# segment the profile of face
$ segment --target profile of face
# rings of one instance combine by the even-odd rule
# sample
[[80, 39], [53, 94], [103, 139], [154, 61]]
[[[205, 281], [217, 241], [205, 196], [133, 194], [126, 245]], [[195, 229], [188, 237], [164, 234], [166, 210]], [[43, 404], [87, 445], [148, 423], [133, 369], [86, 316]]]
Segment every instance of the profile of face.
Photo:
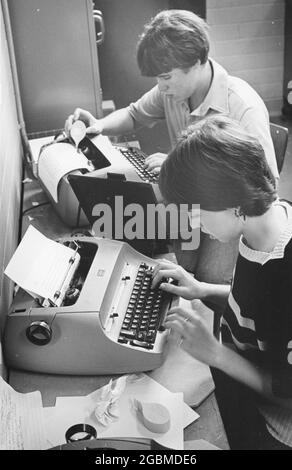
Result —
[[212, 211], [200, 210], [200, 223], [202, 232], [206, 233], [212, 238], [219, 240], [221, 242], [225, 243], [239, 238], [243, 231], [243, 219], [236, 214], [236, 208], [232, 208], [221, 211]]
[[202, 74], [202, 66], [199, 60], [196, 64], [185, 71], [185, 70], [178, 68], [173, 68], [170, 72], [161, 74], [156, 77], [158, 85], [160, 92], [166, 95], [172, 96], [176, 101], [182, 101], [187, 99], [191, 97], [195, 90], [198, 86], [201, 80]]

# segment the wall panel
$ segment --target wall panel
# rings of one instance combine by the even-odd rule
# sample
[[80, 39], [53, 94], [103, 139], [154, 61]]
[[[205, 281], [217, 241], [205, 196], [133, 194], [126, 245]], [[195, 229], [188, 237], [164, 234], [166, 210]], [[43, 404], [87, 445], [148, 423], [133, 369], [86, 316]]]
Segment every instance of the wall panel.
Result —
[[284, 0], [247, 0], [243, 2], [239, 0], [207, 0], [207, 21], [210, 26], [211, 46], [210, 55], [227, 69], [229, 73], [245, 80], [252, 85], [264, 100], [271, 115], [281, 115], [284, 60], [284, 24], [285, 4]]
[[[0, 139], [1, 143], [0, 150], [0, 332], [3, 330], [4, 320], [7, 310], [12, 299], [13, 285], [3, 273], [6, 266], [17, 245], [18, 239], [20, 202], [21, 194], [22, 152], [20, 137], [18, 126], [14, 92], [6, 38], [1, 5], [0, 14], [0, 27], [1, 37], [0, 46], [1, 50], [0, 55], [0, 81], [1, 85], [0, 94], [0, 130], [1, 134]], [[0, 375], [2, 368], [1, 352], [0, 354]]]

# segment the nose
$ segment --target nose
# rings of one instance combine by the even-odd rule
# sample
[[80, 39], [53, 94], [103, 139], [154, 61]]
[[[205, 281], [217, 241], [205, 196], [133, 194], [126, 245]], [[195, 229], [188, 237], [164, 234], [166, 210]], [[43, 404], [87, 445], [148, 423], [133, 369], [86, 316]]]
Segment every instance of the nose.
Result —
[[208, 229], [207, 231], [201, 222], [200, 227], [201, 231], [206, 234], [210, 235], [210, 232], [209, 234]]

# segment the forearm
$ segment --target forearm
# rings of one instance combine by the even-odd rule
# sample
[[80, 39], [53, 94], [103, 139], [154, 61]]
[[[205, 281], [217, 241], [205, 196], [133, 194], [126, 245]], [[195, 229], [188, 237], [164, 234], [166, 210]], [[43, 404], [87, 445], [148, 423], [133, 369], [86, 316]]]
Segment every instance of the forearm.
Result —
[[130, 132], [134, 129], [134, 122], [131, 116], [126, 108], [123, 108], [116, 111], [101, 119], [100, 122], [102, 125], [102, 133], [106, 135], [117, 135], [125, 133]]
[[266, 398], [270, 401], [278, 405], [292, 410], [292, 399], [283, 399], [275, 396], [272, 391], [272, 377], [270, 372], [262, 368], [255, 365], [243, 357], [235, 351], [223, 345], [219, 345], [219, 351], [214, 360], [213, 366], [221, 370], [234, 379], [249, 387], [251, 389], [260, 395]]
[[230, 291], [231, 288], [229, 284], [215, 284], [201, 282], [201, 289], [202, 293], [201, 300], [207, 300], [212, 302], [218, 305], [219, 306], [223, 307], [226, 305], [227, 301]]

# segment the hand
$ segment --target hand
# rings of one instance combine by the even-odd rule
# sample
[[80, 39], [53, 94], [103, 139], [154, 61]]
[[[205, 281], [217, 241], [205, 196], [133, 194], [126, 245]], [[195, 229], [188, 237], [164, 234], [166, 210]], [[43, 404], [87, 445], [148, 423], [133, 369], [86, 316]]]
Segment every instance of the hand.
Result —
[[101, 120], [96, 119], [89, 111], [84, 110], [80, 108], [76, 108], [73, 114], [70, 115], [67, 119], [65, 123], [65, 131], [67, 135], [70, 135], [70, 130], [72, 126], [75, 121], [80, 120], [84, 122], [87, 128], [86, 131], [87, 134], [97, 134], [95, 135], [101, 134], [103, 130], [103, 126], [102, 125]]
[[155, 153], [149, 156], [145, 159], [145, 168], [149, 171], [150, 171], [154, 173], [159, 173], [160, 171], [160, 169], [164, 161], [167, 157], [167, 154], [162, 153], [158, 152], [159, 153]]
[[[204, 297], [204, 284], [198, 281], [189, 273], [180, 266], [174, 263], [167, 260], [158, 260], [158, 264], [154, 268], [153, 273], [152, 288], [159, 286], [159, 288], [165, 291], [182, 297], [188, 300], [191, 300], [196, 298], [199, 299]], [[163, 279], [172, 278], [175, 282], [176, 280], [177, 286], [171, 283], [163, 282]]]
[[[184, 309], [180, 307], [175, 307], [170, 309], [164, 323], [165, 327], [170, 330], [169, 341], [173, 340], [184, 350], [194, 358], [210, 366], [216, 367], [222, 348], [222, 346], [209, 330], [200, 317], [200, 316], [191, 310]], [[180, 339], [178, 344], [178, 338]]]

